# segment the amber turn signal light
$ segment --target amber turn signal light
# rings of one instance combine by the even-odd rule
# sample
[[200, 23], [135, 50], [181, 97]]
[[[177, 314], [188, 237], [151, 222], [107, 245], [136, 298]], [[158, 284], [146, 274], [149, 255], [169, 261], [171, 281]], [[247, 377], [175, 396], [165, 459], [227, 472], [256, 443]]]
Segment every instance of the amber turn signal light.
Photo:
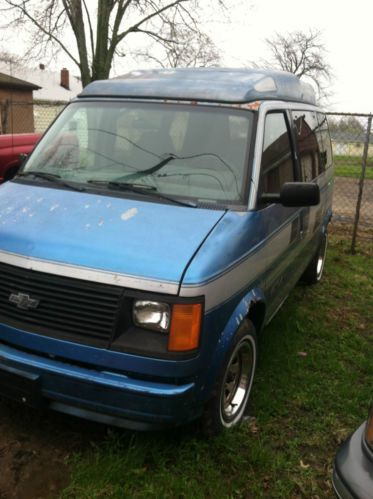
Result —
[[199, 302], [198, 304], [174, 304], [172, 312], [171, 325], [169, 334], [168, 349], [170, 351], [187, 351], [196, 349], [199, 344], [201, 324], [202, 314], [202, 306]]

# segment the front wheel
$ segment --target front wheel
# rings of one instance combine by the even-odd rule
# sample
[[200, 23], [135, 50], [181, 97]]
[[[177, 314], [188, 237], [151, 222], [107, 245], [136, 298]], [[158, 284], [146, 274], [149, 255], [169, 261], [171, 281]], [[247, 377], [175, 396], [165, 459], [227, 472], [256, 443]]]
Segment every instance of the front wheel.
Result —
[[320, 281], [322, 276], [325, 262], [328, 241], [328, 237], [327, 233], [324, 233], [320, 244], [316, 253], [302, 276], [301, 280], [307, 284], [315, 284]]
[[255, 329], [252, 323], [247, 320], [240, 327], [237, 332], [229, 352], [227, 355], [216, 384], [213, 396], [206, 406], [204, 414], [201, 421], [203, 434], [210, 436], [218, 434], [225, 428], [230, 428], [238, 424], [242, 421], [249, 398], [251, 390], [256, 366], [257, 356], [257, 346]]

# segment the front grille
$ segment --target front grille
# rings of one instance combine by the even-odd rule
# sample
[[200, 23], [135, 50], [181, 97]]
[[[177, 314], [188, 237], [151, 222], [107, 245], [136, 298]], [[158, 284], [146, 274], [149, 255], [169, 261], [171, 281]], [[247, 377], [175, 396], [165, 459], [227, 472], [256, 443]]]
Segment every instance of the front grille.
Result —
[[[114, 334], [124, 289], [119, 287], [96, 283], [24, 269], [0, 263], [0, 323], [16, 327], [20, 329], [45, 335], [104, 347], [108, 346]], [[40, 301], [37, 307], [24, 310], [18, 308], [16, 304], [9, 301], [10, 296], [14, 293], [17, 297], [20, 293], [28, 295], [31, 299]]]

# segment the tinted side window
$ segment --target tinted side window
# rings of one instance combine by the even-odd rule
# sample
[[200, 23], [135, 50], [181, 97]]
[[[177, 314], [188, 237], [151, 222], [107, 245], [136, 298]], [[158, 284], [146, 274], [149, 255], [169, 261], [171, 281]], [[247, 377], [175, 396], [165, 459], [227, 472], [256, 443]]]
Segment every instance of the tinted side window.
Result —
[[311, 181], [319, 175], [324, 170], [320, 162], [320, 147], [321, 137], [319, 133], [319, 125], [316, 113], [307, 111], [295, 111], [292, 114], [296, 130], [299, 157], [302, 171], [303, 180], [307, 182]]
[[322, 113], [317, 113], [318, 120], [319, 126], [319, 130], [321, 138], [322, 145], [320, 147], [320, 161], [322, 162], [324, 169], [329, 168], [332, 164], [332, 149], [329, 131], [326, 115]]
[[266, 116], [264, 135], [264, 140], [261, 165], [261, 172], [260, 179], [259, 194], [268, 193], [279, 193], [284, 183], [294, 181], [294, 167], [292, 149], [286, 119], [284, 113], [271, 113]]

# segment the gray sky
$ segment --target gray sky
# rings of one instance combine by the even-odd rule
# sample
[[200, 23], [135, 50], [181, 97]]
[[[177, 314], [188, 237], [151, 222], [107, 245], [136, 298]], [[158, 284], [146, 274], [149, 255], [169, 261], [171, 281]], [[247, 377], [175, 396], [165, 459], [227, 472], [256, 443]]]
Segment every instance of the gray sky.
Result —
[[322, 37], [328, 52], [327, 57], [335, 76], [331, 90], [333, 94], [330, 100], [330, 106], [333, 110], [355, 112], [373, 112], [373, 73], [372, 56], [373, 4], [372, 0], [355, 0], [351, 2], [320, 0], [312, 0], [312, 2], [302, 2], [298, 0], [247, 0], [240, 2], [232, 18], [233, 26], [230, 30], [219, 30], [217, 25], [209, 26], [219, 47], [224, 48], [224, 63], [228, 65], [241, 65], [268, 55], [264, 40], [277, 32], [283, 33], [289, 31], [315, 28], [322, 31]]
[[[327, 57], [335, 76], [331, 89], [332, 93], [329, 106], [331, 110], [350, 112], [373, 112], [373, 75], [371, 49], [372, 45], [371, 36], [373, 26], [373, 0], [354, 0], [354, 2], [342, 2], [323, 0], [312, 0], [312, 2], [302, 2], [298, 0], [224, 0], [229, 7], [231, 24], [224, 22], [216, 9], [214, 15], [210, 10], [204, 14], [204, 27], [223, 54], [223, 64], [230, 67], [248, 66], [252, 62], [269, 56], [265, 43], [265, 38], [270, 37], [276, 32], [283, 33], [295, 30], [307, 30], [312, 27], [321, 30], [324, 43], [327, 50]], [[121, 61], [116, 62], [113, 74], [121, 74], [140, 65], [127, 56]], [[76, 67], [62, 55], [51, 69], [58, 69], [65, 64], [76, 75]], [[11, 45], [13, 53], [20, 53], [23, 49], [18, 35]], [[141, 40], [136, 35], [129, 41]]]

